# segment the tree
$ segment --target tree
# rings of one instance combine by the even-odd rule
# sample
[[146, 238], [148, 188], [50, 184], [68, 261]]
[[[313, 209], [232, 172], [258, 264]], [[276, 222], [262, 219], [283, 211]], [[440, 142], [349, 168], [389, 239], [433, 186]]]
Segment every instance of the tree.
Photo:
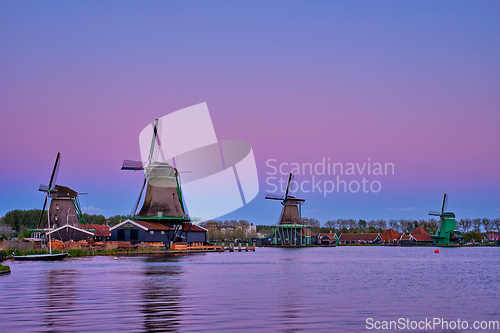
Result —
[[394, 230], [399, 232], [400, 230], [400, 226], [398, 221], [393, 219], [392, 218], [389, 222], [389, 227], [393, 229]]
[[480, 232], [481, 230], [482, 220], [479, 218], [477, 218], [472, 220], [472, 223], [474, 227], [474, 231], [476, 232]]
[[483, 218], [481, 222], [484, 227], [484, 228], [487, 233], [492, 229], [493, 225], [491, 220], [486, 218]]

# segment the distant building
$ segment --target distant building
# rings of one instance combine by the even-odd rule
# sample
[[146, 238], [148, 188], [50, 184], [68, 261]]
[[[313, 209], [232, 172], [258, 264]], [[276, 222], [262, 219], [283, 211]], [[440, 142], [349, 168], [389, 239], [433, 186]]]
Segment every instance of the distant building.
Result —
[[89, 231], [93, 232], [94, 234], [93, 240], [97, 242], [104, 242], [110, 240], [111, 232], [110, 227], [106, 225], [88, 224], [86, 224], [80, 223], [80, 228]]
[[486, 242], [491, 241], [499, 241], [500, 239], [500, 235], [499, 233], [495, 233], [489, 232], [491, 233], [485, 233], [484, 236]]
[[403, 235], [403, 233], [399, 233], [394, 230], [391, 228], [389, 228], [381, 234], [381, 239], [382, 243], [394, 243], [398, 242]]
[[434, 240], [431, 235], [427, 232], [421, 227], [417, 227], [415, 230], [410, 233], [410, 234], [415, 240], [417, 244], [433, 244]]
[[399, 244], [402, 245], [416, 245], [417, 243], [416, 239], [413, 236], [409, 235], [402, 235], [400, 239], [399, 240]]
[[334, 233], [322, 233], [318, 234], [318, 244], [325, 245], [332, 245], [337, 244], [339, 243], [339, 239], [337, 235]]
[[342, 233], [340, 237], [339, 238], [339, 243], [342, 244], [380, 244], [381, 242], [381, 237], [379, 233]]

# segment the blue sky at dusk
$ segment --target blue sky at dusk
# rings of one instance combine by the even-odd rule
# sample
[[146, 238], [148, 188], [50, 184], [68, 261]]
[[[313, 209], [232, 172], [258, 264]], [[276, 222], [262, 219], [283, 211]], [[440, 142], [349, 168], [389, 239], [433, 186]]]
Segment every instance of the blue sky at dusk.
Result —
[[[43, 194], [37, 190], [40, 183], [47, 183], [57, 152], [62, 154], [58, 183], [89, 194], [80, 198], [85, 212], [107, 216], [130, 213], [139, 193], [143, 174], [119, 170], [123, 159], [139, 159], [138, 133], [148, 124], [168, 113], [206, 101], [219, 140], [244, 140], [252, 145], [259, 175], [260, 193], [250, 204], [220, 219], [245, 219], [256, 224], [276, 223], [281, 205], [263, 198], [271, 188], [273, 170], [268, 165], [317, 163], [330, 159], [331, 164], [393, 163], [394, 175], [339, 175], [345, 182], [365, 180], [382, 184], [379, 192], [299, 192], [306, 201], [302, 214], [323, 221], [340, 218], [371, 219], [413, 218], [427, 219], [429, 209], [438, 210], [444, 193], [450, 194], [448, 207], [460, 218], [500, 218], [500, 1], [12, 1], [0, 0], [0, 216], [13, 209], [42, 208]], [[312, 181], [312, 174], [296, 174], [296, 182]], [[336, 180], [336, 176], [315, 175], [315, 181]]]

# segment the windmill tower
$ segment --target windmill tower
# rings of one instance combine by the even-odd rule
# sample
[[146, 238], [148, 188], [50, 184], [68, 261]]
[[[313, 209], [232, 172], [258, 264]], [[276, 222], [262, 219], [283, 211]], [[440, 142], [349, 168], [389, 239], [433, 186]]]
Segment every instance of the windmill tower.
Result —
[[[153, 221], [173, 229], [171, 242], [175, 240], [180, 241], [186, 238], [191, 230], [192, 224], [184, 205], [180, 183], [180, 178], [178, 170], [172, 166], [173, 161], [165, 162], [161, 155], [162, 153], [162, 145], [160, 139], [161, 123], [156, 118], [153, 130], [149, 153], [145, 162], [124, 160], [121, 170], [144, 170], [144, 175], [143, 184], [137, 201], [132, 211], [132, 215], [136, 220]], [[139, 213], [136, 213], [143, 196], [144, 188], [145, 190], [144, 199]], [[189, 228], [184, 226], [185, 222], [189, 224]]]
[[[58, 153], [48, 185], [40, 184], [39, 191], [46, 193], [45, 199], [42, 210], [39, 222], [39, 227], [41, 224], [43, 214], [50, 196], [49, 216], [51, 228], [56, 228], [68, 224], [75, 227], [80, 228], [80, 222], [85, 224], [78, 199], [78, 193], [67, 186], [55, 185], [58, 173], [60, 162], [60, 153]], [[44, 221], [45, 228], [47, 228], [48, 221]]]
[[435, 235], [432, 235], [436, 244], [456, 244], [462, 241], [462, 236], [458, 230], [456, 225], [455, 214], [452, 212], [447, 212], [448, 197], [445, 193], [442, 204], [441, 212], [435, 211], [429, 211], [429, 215], [436, 216], [440, 216], [440, 225]]
[[274, 200], [280, 200], [283, 207], [280, 216], [278, 224], [272, 227], [273, 231], [272, 237], [274, 245], [295, 246], [312, 245], [311, 237], [316, 235], [310, 230], [310, 226], [304, 226], [301, 216], [301, 207], [305, 200], [289, 195], [291, 181], [292, 181], [293, 176], [290, 172], [284, 196], [278, 196], [267, 194], [265, 199]]
[[284, 196], [276, 196], [268, 194], [266, 195], [265, 199], [276, 200], [280, 200], [283, 207], [278, 225], [292, 225], [296, 224], [301, 225], [302, 221], [300, 211], [300, 207], [306, 199], [298, 199], [293, 196], [289, 195], [290, 186], [292, 179], [292, 173], [290, 173], [286, 189]]

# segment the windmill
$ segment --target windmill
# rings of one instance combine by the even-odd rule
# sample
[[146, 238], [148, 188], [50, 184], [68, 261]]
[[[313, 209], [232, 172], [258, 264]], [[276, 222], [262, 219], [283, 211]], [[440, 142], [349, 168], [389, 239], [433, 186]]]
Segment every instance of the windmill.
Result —
[[301, 224], [302, 222], [300, 214], [300, 207], [306, 199], [298, 199], [293, 196], [289, 195], [290, 186], [293, 176], [290, 172], [284, 196], [277, 196], [269, 194], [266, 195], [265, 199], [276, 200], [280, 200], [283, 207], [278, 224], [281, 225], [297, 224]]
[[293, 176], [290, 172], [288, 179], [287, 185], [284, 196], [279, 196], [267, 194], [265, 199], [274, 200], [279, 200], [283, 206], [278, 224], [278, 225], [272, 227], [274, 233], [270, 237], [274, 245], [299, 246], [312, 244], [311, 236], [316, 236], [311, 231], [309, 226], [304, 226], [301, 217], [301, 210], [300, 208], [305, 201], [305, 199], [299, 199], [289, 194]]
[[[143, 182], [138, 199], [132, 211], [132, 216], [138, 220], [154, 220], [159, 223], [165, 225], [174, 229], [173, 238], [182, 238], [183, 224], [191, 222], [188, 216], [184, 205], [180, 183], [180, 176], [178, 170], [171, 165], [173, 161], [165, 162], [162, 151], [162, 144], [160, 140], [161, 124], [160, 120], [156, 119], [154, 124], [149, 153], [146, 161], [138, 161], [124, 160], [122, 166], [121, 170], [144, 170], [144, 177]], [[138, 214], [136, 213], [142, 198], [144, 190], [146, 189], [142, 206]]]
[[441, 210], [440, 212], [436, 211], [429, 211], [429, 215], [436, 216], [440, 216], [440, 224], [438, 229], [436, 233], [432, 236], [436, 244], [446, 244], [457, 243], [461, 242], [462, 237], [456, 226], [455, 213], [447, 211], [448, 198], [447, 194], [444, 194]]
[[48, 215], [49, 215], [49, 221], [53, 228], [66, 224], [68, 224], [76, 227], [80, 227], [80, 223], [85, 223], [78, 199], [78, 193], [67, 186], [55, 185], [59, 169], [60, 161], [60, 153], [58, 153], [48, 185], [40, 184], [39, 191], [46, 193], [45, 199], [42, 210], [39, 222], [39, 226], [41, 226], [43, 214], [50, 196], [51, 197]]

